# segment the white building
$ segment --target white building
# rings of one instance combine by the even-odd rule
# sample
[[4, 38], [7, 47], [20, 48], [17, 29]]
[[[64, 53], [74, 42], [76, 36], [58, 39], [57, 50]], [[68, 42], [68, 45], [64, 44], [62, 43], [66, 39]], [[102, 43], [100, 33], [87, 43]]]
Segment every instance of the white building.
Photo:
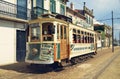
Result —
[[74, 6], [72, 2], [70, 5], [70, 9], [68, 6], [66, 9], [66, 16], [72, 19], [72, 23], [79, 26], [84, 27], [85, 22], [86, 24], [86, 20], [85, 16], [84, 16], [78, 12], [77, 13], [74, 9]]
[[[21, 9], [19, 4], [19, 6], [15, 5], [21, 3], [16, 0], [1, 0], [0, 3], [0, 65], [4, 65], [13, 63], [21, 61], [24, 61], [26, 50], [26, 46], [25, 48], [26, 42], [26, 34], [25, 29], [26, 31], [27, 25], [26, 27], [27, 20], [24, 20], [28, 18], [27, 13], [27, 7], [23, 7], [24, 9], [23, 11], [22, 7]], [[24, 0], [21, 0], [22, 2]], [[18, 0], [19, 1], [20, 1], [20, 0]]]
[[85, 5], [85, 4], [84, 2], [83, 10], [75, 9], [74, 10], [74, 6], [72, 2], [70, 5], [70, 9], [68, 6], [67, 9], [67, 14], [66, 15], [72, 19], [73, 23], [74, 24], [78, 25], [87, 29], [94, 30], [93, 21], [94, 16], [93, 15], [93, 10], [89, 10]]

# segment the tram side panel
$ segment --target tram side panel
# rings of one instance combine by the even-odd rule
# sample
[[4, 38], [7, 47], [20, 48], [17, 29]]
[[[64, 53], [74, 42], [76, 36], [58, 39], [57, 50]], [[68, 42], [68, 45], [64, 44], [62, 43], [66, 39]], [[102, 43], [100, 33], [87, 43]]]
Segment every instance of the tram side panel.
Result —
[[[92, 34], [93, 36], [94, 34], [94, 32], [92, 32], [83, 28], [79, 27], [77, 27], [74, 25], [70, 24], [69, 27], [69, 43], [70, 47], [69, 51], [70, 51], [69, 59], [71, 59], [71, 58], [83, 55], [96, 52], [95, 47], [96, 47], [94, 41], [92, 41], [96, 39], [95, 38], [94, 36], [92, 38]], [[85, 35], [83, 34], [81, 34], [81, 30], [82, 31], [84, 32], [91, 33], [91, 37], [90, 36], [86, 37], [90, 40], [91, 40], [91, 42], [89, 41], [85, 42], [84, 40], [83, 42], [83, 38], [85, 38]], [[75, 32], [74, 34], [73, 29], [77, 29], [76, 30], [76, 36], [74, 36]], [[80, 30], [80, 34], [78, 33], [77, 32], [78, 30], [79, 32]], [[76, 40], [73, 39], [76, 37]], [[80, 39], [80, 40], [82, 41], [77, 41]], [[80, 37], [79, 39], [79, 35], [80, 35]]]

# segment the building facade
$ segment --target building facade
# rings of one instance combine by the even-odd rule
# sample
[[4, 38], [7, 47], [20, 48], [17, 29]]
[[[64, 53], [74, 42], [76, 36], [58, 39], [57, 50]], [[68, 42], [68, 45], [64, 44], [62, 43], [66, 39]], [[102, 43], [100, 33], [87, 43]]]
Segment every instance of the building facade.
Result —
[[57, 14], [66, 15], [66, 2], [69, 0], [31, 0], [31, 8], [32, 12], [31, 10], [32, 14], [32, 18], [34, 19], [38, 17], [42, 17], [40, 16], [44, 14], [49, 14], [47, 13], [52, 14]]
[[82, 14], [84, 17], [85, 15], [86, 21], [86, 23], [84, 23], [84, 27], [91, 30], [94, 30], [93, 19], [94, 19], [93, 10], [90, 10], [90, 9], [86, 7], [86, 3], [84, 2], [83, 10], [76, 9], [75, 11]]
[[101, 43], [102, 47], [110, 47], [112, 44], [112, 28], [110, 26], [103, 24], [95, 24], [94, 27], [94, 31], [95, 31], [101, 34]]
[[72, 19], [72, 23], [79, 26], [84, 27], [85, 22], [86, 24], [86, 20], [85, 16], [84, 16], [81, 14], [75, 11], [73, 7], [74, 7], [73, 3], [71, 3], [70, 5], [70, 9], [68, 6], [66, 9], [66, 16]]
[[74, 24], [78, 25], [87, 29], [94, 30], [93, 21], [94, 17], [93, 14], [93, 10], [88, 9], [85, 4], [85, 1], [84, 3], [83, 10], [78, 9], [74, 9], [74, 6], [72, 2], [70, 5], [70, 9], [68, 6], [66, 9], [67, 12], [66, 13], [67, 16], [71, 18], [72, 18], [73, 24]]
[[1, 0], [0, 3], [0, 39], [1, 37], [0, 42], [0, 65], [4, 65], [13, 63], [17, 62], [24, 61], [26, 52], [26, 31], [27, 25], [26, 25], [28, 21], [27, 22], [28, 16], [28, 12], [29, 10], [27, 8], [27, 0]]

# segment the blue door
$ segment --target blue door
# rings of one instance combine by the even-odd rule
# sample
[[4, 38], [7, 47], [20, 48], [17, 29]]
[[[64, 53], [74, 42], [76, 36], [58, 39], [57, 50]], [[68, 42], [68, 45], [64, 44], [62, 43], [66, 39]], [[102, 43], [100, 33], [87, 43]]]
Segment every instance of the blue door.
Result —
[[26, 32], [24, 31], [17, 30], [17, 41], [16, 39], [17, 44], [16, 49], [17, 49], [16, 58], [18, 59], [15, 59], [19, 62], [25, 61], [26, 51]]

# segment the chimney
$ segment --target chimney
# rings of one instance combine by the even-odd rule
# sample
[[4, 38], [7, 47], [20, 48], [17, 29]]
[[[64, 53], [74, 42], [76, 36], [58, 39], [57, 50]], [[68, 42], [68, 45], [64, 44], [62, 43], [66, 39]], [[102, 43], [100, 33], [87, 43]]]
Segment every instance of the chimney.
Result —
[[71, 1], [70, 6], [70, 7], [73, 11], [74, 9], [74, 5]]

